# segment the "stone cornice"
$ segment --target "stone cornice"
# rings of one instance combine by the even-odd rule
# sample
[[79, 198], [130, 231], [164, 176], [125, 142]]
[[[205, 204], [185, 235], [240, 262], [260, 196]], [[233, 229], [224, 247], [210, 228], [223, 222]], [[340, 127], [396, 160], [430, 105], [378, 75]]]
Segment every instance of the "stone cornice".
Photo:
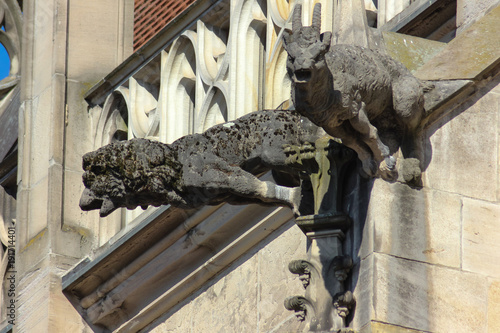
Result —
[[292, 218], [291, 210], [284, 208], [272, 208], [253, 205], [245, 206], [232, 206], [227, 204], [217, 207], [206, 207], [198, 211], [186, 211], [167, 206], [159, 209], [141, 221], [137, 225], [115, 241], [102, 248], [96, 258], [84, 260], [63, 278], [63, 291], [96, 332], [109, 330], [121, 332], [138, 331], [169, 310], [201, 286], [266, 237]]

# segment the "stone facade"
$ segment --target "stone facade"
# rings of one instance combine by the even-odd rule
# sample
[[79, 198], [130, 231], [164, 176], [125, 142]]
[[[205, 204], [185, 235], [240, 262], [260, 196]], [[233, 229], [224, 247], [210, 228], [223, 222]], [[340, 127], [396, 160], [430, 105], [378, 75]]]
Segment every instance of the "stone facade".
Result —
[[[203, 131], [215, 124], [230, 121], [255, 110], [290, 106], [290, 82], [286, 75], [286, 55], [281, 42], [282, 30], [292, 27], [288, 19], [295, 3], [281, 0], [249, 0], [197, 1], [140, 48], [133, 52], [133, 0], [111, 2], [70, 0], [26, 1], [22, 2], [22, 20], [9, 53], [22, 55], [18, 64], [13, 61], [10, 77], [20, 76], [18, 106], [1, 80], [0, 129], [11, 109], [18, 110], [19, 119], [8, 121], [17, 132], [0, 131], [0, 192], [2, 274], [7, 282], [8, 228], [15, 221], [15, 297], [10, 297], [6, 281], [0, 300], [0, 331], [8, 332], [300, 332], [304, 325], [282, 305], [286, 297], [304, 294], [301, 281], [287, 269], [289, 261], [305, 258], [309, 241], [296, 224], [288, 208], [224, 205], [184, 211], [167, 206], [116, 212], [102, 219], [96, 212], [82, 212], [77, 203], [83, 190], [81, 163], [83, 154], [115, 141], [140, 137], [170, 143], [182, 135]], [[355, 169], [346, 180], [343, 210], [353, 219], [353, 227], [346, 233], [343, 252], [353, 257], [354, 265], [345, 285], [356, 297], [356, 308], [348, 317], [349, 327], [358, 332], [495, 332], [500, 330], [500, 258], [498, 254], [500, 203], [500, 87], [498, 35], [500, 9], [498, 0], [468, 1], [322, 1], [322, 31], [333, 31], [332, 42], [380, 46], [383, 39], [388, 52], [406, 65], [418, 79], [461, 83], [427, 109], [419, 136], [424, 146], [422, 187], [362, 178]], [[310, 25], [314, 0], [303, 0], [302, 24]], [[14, 138], [18, 138], [18, 171], [9, 164]], [[15, 325], [9, 325], [6, 308], [12, 298], [15, 303]], [[432, 31], [417, 28], [430, 21], [436, 23]], [[17, 1], [3, 0], [5, 14]], [[6, 176], [17, 171], [17, 182]], [[378, 34], [366, 26], [379, 27]], [[414, 33], [411, 37], [396, 32]]]

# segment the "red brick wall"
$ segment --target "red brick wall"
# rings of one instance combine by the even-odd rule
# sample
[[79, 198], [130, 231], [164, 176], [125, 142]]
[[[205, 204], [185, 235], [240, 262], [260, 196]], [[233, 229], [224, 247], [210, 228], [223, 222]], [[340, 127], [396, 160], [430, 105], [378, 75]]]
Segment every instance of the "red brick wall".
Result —
[[195, 0], [135, 0], [134, 15], [134, 51], [139, 48], [165, 26], [169, 22], [190, 5]]

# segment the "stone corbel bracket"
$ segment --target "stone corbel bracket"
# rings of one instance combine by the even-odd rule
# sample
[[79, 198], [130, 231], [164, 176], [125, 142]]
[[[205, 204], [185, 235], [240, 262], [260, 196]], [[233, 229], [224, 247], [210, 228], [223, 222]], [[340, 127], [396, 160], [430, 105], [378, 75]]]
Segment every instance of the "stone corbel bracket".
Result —
[[291, 311], [295, 311], [296, 316], [299, 321], [305, 321], [306, 317], [313, 318], [312, 323], [309, 324], [309, 326], [316, 325], [316, 320], [315, 311], [314, 307], [309, 300], [302, 296], [292, 296], [285, 299], [284, 305], [286, 309]]
[[341, 329], [346, 327], [346, 318], [349, 314], [350, 310], [354, 307], [355, 302], [352, 292], [344, 289], [344, 282], [352, 267], [352, 259], [348, 256], [336, 256], [331, 261], [329, 265], [324, 266], [313, 258], [310, 260], [316, 262], [315, 264], [306, 260], [295, 260], [289, 263], [289, 269], [291, 273], [298, 275], [306, 291], [305, 297], [301, 296], [288, 297], [285, 301], [285, 308], [291, 311], [295, 311], [297, 318], [301, 321], [306, 322], [306, 330], [311, 331], [323, 331], [326, 329]]
[[[355, 301], [351, 292], [345, 289], [344, 284], [353, 265], [352, 258], [342, 254], [342, 243], [345, 237], [344, 232], [351, 227], [351, 220], [346, 214], [342, 213], [342, 181], [347, 173], [355, 155], [353, 151], [326, 136], [313, 143], [307, 144], [301, 147], [286, 147], [289, 165], [293, 165], [303, 170], [303, 190], [310, 188], [313, 204], [300, 205], [311, 215], [304, 215], [297, 218], [296, 223], [308, 237], [310, 241], [306, 260], [293, 260], [289, 265], [290, 272], [298, 275], [305, 289], [305, 296], [295, 296], [285, 299], [285, 308], [296, 312], [297, 318], [305, 323], [305, 331], [331, 331], [340, 332], [346, 329], [346, 318], [355, 305]], [[311, 196], [303, 195], [304, 200], [311, 199]]]

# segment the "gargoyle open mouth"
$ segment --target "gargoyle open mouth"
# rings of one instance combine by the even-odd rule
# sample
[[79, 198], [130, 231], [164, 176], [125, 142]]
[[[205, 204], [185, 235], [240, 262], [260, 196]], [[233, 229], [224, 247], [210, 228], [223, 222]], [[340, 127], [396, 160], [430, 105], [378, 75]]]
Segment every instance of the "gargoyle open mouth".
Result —
[[301, 83], [306, 82], [310, 80], [312, 75], [311, 71], [306, 69], [303, 69], [295, 71], [295, 81]]

